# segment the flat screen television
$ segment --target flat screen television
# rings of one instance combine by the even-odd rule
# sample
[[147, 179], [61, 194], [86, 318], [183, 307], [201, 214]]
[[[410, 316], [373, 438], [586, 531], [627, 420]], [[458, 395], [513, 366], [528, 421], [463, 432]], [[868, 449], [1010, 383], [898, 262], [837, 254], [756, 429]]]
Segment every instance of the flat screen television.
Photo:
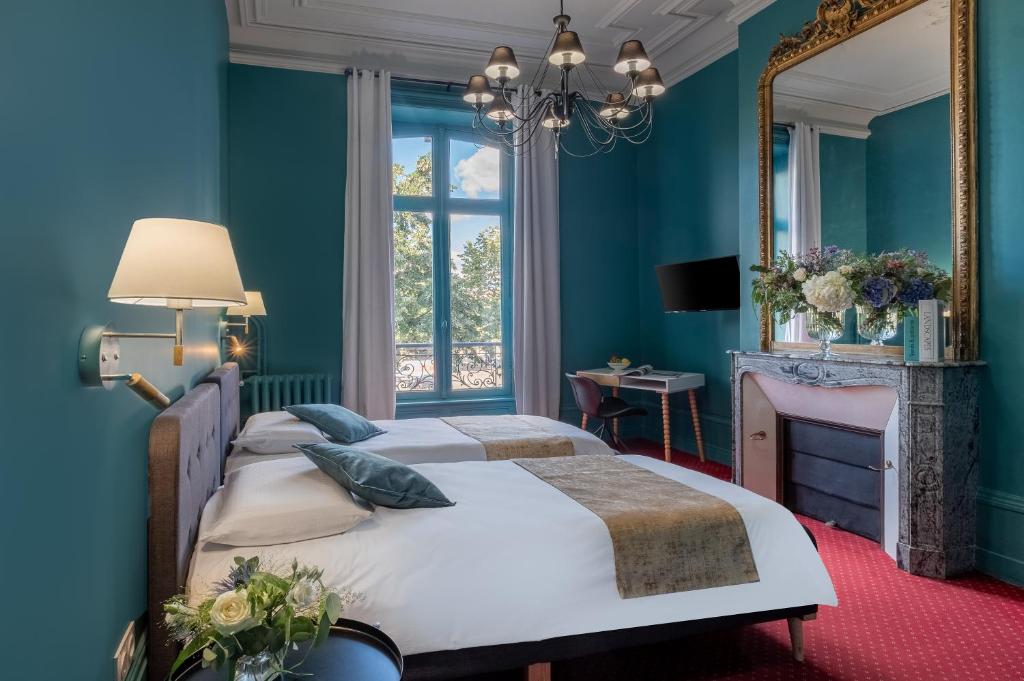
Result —
[[740, 275], [737, 255], [718, 258], [657, 266], [656, 270], [659, 282], [664, 310], [670, 312], [704, 311], [738, 309], [740, 305]]

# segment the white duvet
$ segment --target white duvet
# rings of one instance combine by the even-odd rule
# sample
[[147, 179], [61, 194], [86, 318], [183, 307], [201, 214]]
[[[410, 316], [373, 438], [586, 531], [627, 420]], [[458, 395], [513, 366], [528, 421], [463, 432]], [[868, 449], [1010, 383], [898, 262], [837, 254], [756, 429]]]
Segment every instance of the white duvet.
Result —
[[[486, 460], [485, 449], [481, 443], [437, 418], [417, 418], [413, 419], [373, 421], [386, 433], [349, 446], [370, 451], [406, 464], [437, 463]], [[575, 426], [544, 417], [522, 415], [518, 417], [548, 432], [569, 437], [572, 441], [577, 455], [613, 453], [606, 443], [596, 436]], [[257, 454], [237, 448], [227, 459], [226, 474], [248, 463], [305, 455], [297, 452], [282, 454]]]
[[620, 599], [616, 586], [611, 541], [605, 524], [590, 511], [512, 462], [476, 462], [425, 464], [415, 466], [457, 504], [451, 508], [398, 510], [379, 507], [373, 517], [345, 534], [287, 544], [249, 549], [206, 544], [196, 547], [188, 585], [193, 594], [204, 594], [230, 570], [234, 555], [259, 555], [274, 564], [287, 565], [293, 558], [323, 568], [326, 583], [363, 593], [364, 599], [346, 611], [346, 616], [381, 626], [406, 654], [540, 640], [556, 637], [814, 604], [838, 604], [829, 575], [806, 534], [788, 509], [739, 487], [668, 463], [641, 456], [624, 456], [626, 460], [731, 502], [745, 521], [760, 582], [632, 599]]

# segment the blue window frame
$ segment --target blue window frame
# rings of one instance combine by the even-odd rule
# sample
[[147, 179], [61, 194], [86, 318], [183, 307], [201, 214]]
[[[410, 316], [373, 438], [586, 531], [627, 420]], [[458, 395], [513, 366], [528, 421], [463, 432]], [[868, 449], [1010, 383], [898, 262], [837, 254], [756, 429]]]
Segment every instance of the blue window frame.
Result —
[[[473, 129], [456, 125], [395, 123], [393, 127], [393, 163], [402, 168], [394, 189], [396, 281], [396, 389], [400, 403], [509, 397], [512, 393], [511, 334], [511, 302], [512, 159], [496, 147], [481, 144]], [[429, 182], [424, 176], [429, 165]]]

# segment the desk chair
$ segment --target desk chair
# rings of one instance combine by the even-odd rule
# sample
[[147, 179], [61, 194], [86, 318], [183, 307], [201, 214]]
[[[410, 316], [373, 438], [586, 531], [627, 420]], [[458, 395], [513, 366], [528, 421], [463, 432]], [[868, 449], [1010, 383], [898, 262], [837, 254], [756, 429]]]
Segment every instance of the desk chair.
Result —
[[572, 388], [577, 406], [585, 417], [601, 420], [601, 425], [594, 433], [603, 439], [608, 435], [613, 448], [619, 451], [624, 451], [623, 443], [613, 428], [608, 428], [608, 421], [623, 417], [648, 415], [646, 409], [634, 406], [617, 397], [611, 396], [603, 396], [599, 385], [592, 379], [572, 374], [565, 374]]

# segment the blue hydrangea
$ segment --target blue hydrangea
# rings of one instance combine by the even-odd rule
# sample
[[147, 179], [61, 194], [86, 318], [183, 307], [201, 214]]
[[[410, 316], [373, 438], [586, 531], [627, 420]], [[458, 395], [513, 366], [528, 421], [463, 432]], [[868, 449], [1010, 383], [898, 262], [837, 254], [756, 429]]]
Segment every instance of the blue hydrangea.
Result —
[[912, 278], [898, 295], [898, 298], [901, 303], [908, 306], [916, 306], [920, 300], [926, 300], [934, 297], [934, 286], [920, 278]]
[[894, 284], [889, 280], [884, 277], [878, 276], [873, 276], [866, 279], [862, 287], [862, 293], [874, 308], [880, 308], [890, 303], [896, 294], [896, 290]]

